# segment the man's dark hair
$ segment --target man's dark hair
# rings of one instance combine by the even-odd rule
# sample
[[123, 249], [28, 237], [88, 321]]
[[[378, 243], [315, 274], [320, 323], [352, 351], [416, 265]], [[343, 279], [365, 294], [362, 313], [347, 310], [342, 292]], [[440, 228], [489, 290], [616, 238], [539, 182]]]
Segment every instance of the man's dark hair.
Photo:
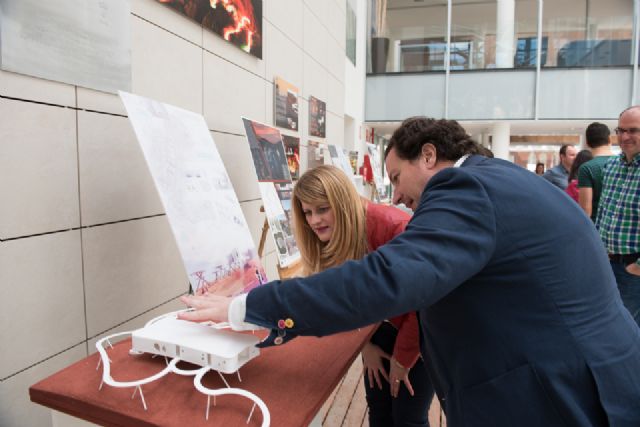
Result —
[[478, 144], [479, 152], [479, 154], [489, 158], [494, 158], [494, 153], [488, 148], [481, 144]]
[[595, 148], [609, 144], [610, 129], [604, 124], [597, 122], [592, 122], [586, 129], [585, 133], [586, 141], [586, 145], [591, 148]]
[[424, 144], [431, 143], [435, 147], [438, 160], [449, 160], [454, 161], [466, 154], [481, 154], [479, 146], [455, 120], [436, 119], [418, 116], [409, 118], [403, 121], [399, 128], [395, 130], [385, 151], [385, 158], [391, 150], [395, 149], [396, 155], [402, 160], [414, 160], [420, 156]]
[[569, 146], [570, 147], [574, 145], [572, 144], [563, 144], [560, 149], [559, 154], [565, 156], [566, 156], [566, 152]]

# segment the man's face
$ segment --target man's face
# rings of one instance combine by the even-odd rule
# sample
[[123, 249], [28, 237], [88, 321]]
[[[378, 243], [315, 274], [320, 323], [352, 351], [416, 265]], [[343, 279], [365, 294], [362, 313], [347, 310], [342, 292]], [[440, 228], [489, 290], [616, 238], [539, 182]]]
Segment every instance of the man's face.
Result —
[[640, 127], [640, 109], [635, 108], [626, 112], [619, 118], [617, 134], [618, 142], [622, 152], [624, 153], [628, 161], [632, 160], [636, 154], [640, 153], [640, 132], [637, 131]]
[[395, 148], [392, 148], [386, 158], [385, 163], [389, 178], [394, 187], [393, 198], [393, 203], [398, 204], [403, 203], [409, 208], [415, 211], [419, 203], [423, 191], [429, 180], [436, 173], [430, 165], [435, 164], [435, 153], [430, 150], [423, 150], [423, 153], [415, 160], [407, 160], [401, 159], [397, 156]]
[[570, 170], [573, 163], [577, 154], [577, 149], [573, 146], [568, 146], [566, 150], [565, 155], [560, 154], [560, 160], [562, 164], [566, 170]]

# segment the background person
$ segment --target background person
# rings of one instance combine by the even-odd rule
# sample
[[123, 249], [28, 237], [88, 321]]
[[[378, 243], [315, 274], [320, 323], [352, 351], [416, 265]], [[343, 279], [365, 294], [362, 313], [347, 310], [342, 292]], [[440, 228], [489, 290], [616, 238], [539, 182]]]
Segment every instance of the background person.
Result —
[[578, 176], [578, 171], [581, 166], [585, 163], [593, 159], [593, 153], [589, 150], [582, 150], [577, 154], [573, 163], [568, 177], [569, 183], [565, 191], [568, 195], [578, 203], [579, 203]]
[[[273, 336], [289, 340], [300, 334], [321, 336], [355, 328], [418, 309], [422, 335], [421, 348], [432, 381], [446, 413], [448, 426], [536, 427], [543, 426], [640, 426], [640, 330], [623, 306], [599, 235], [579, 206], [523, 168], [506, 161], [477, 155], [477, 146], [457, 122], [416, 117], [405, 120], [393, 134], [386, 152], [386, 167], [394, 188], [394, 203], [403, 203], [415, 212], [405, 231], [361, 260], [351, 261], [306, 278], [272, 282], [236, 298], [210, 296], [181, 298], [196, 310], [180, 315], [181, 319], [228, 321], [237, 329], [256, 324], [273, 330], [264, 345], [274, 344]], [[285, 318], [291, 327], [278, 325]]]
[[568, 185], [568, 176], [577, 152], [576, 148], [572, 145], [565, 144], [561, 146], [559, 153], [560, 160], [559, 164], [547, 170], [542, 176], [544, 178], [559, 188], [565, 190]]
[[536, 164], [536, 166], [535, 171], [536, 175], [543, 175], [545, 172], [545, 164], [540, 162]]
[[[306, 274], [316, 273], [341, 264], [347, 260], [358, 259], [381, 246], [403, 231], [410, 219], [410, 215], [394, 207], [371, 203], [360, 197], [348, 177], [338, 168], [331, 166], [320, 166], [305, 172], [295, 186], [292, 199], [295, 236], [301, 254], [303, 266]], [[382, 323], [362, 351], [365, 376], [365, 387], [369, 412], [369, 423], [370, 427], [403, 426], [428, 426], [428, 410], [434, 393], [423, 361], [420, 357], [418, 324], [415, 311], [389, 319]]]
[[581, 166], [578, 172], [579, 203], [587, 215], [595, 222], [597, 217], [597, 213], [600, 196], [602, 190], [603, 170], [605, 164], [613, 154], [611, 150], [610, 133], [608, 126], [597, 122], [589, 124], [585, 132], [585, 138], [587, 146], [591, 149], [594, 159]]
[[615, 130], [622, 153], [612, 158], [605, 165], [603, 175], [603, 185], [596, 224], [609, 255], [611, 265], [622, 300], [638, 325], [640, 325], [640, 106], [633, 106], [623, 111], [619, 117], [618, 126]]

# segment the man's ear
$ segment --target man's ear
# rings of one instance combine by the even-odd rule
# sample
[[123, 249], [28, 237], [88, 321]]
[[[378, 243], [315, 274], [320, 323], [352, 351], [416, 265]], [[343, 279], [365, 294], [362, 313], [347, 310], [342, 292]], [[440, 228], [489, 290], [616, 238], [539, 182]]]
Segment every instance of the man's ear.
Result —
[[436, 150], [434, 145], [430, 143], [427, 143], [422, 146], [421, 150], [422, 158], [426, 163], [427, 167], [432, 167], [436, 165], [437, 161], [437, 157]]

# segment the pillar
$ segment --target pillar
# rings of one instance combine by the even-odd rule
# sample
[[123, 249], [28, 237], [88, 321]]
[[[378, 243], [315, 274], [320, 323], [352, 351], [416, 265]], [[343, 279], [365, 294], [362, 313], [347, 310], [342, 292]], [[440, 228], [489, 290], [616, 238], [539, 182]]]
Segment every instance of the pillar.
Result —
[[492, 143], [491, 147], [494, 157], [509, 160], [510, 132], [510, 123], [505, 121], [495, 122], [492, 130]]
[[497, 0], [496, 38], [496, 68], [513, 68], [514, 63], [515, 19], [515, 0]]

